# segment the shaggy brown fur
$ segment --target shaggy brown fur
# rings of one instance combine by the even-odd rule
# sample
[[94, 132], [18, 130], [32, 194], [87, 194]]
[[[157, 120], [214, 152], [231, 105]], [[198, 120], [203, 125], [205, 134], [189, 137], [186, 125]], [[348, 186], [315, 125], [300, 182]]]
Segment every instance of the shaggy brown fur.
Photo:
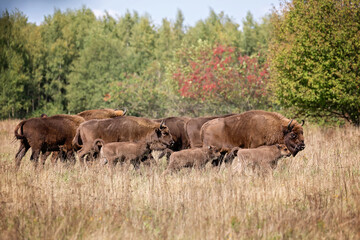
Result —
[[186, 149], [190, 147], [190, 145], [185, 129], [186, 122], [191, 118], [185, 117], [169, 117], [167, 118], [160, 119], [156, 119], [153, 121], [159, 122], [164, 121], [165, 125], [168, 127], [171, 134], [173, 138], [174, 144], [171, 148], [171, 150], [175, 151], [179, 151], [183, 149]]
[[133, 165], [136, 170], [139, 167], [140, 163], [148, 160], [153, 157], [151, 157], [151, 150], [164, 150], [167, 146], [157, 141], [152, 140], [144, 142], [116, 142], [106, 143], [101, 139], [96, 139], [94, 142], [94, 152], [98, 155], [100, 160], [104, 161], [104, 163], [108, 163], [112, 166], [114, 166], [119, 162]]
[[96, 109], [92, 110], [88, 110], [78, 113], [77, 115], [82, 117], [86, 120], [97, 119], [103, 119], [112, 118], [125, 115], [126, 114], [126, 110], [122, 110], [104, 109]]
[[300, 151], [305, 148], [303, 132], [302, 126], [294, 120], [290, 120], [278, 113], [262, 111], [260, 110], [255, 110], [223, 118], [214, 119], [204, 124], [201, 130], [201, 138], [204, 146], [208, 146], [212, 145], [221, 148], [231, 148], [235, 147], [248, 148], [255, 148], [263, 145], [286, 144], [287, 147], [294, 156]]
[[100, 138], [106, 143], [115, 142], [142, 142], [148, 139], [151, 141], [156, 140], [170, 147], [173, 143], [172, 137], [167, 126], [162, 123], [158, 123], [146, 118], [135, 117], [131, 116], [122, 116], [117, 118], [96, 120], [90, 120], [85, 122], [80, 125], [73, 140], [74, 146], [81, 148], [78, 152], [79, 157], [82, 161], [85, 155], [89, 154], [93, 146], [94, 140]]
[[20, 167], [21, 161], [29, 148], [32, 148], [32, 154], [30, 160], [35, 160], [35, 166], [37, 166], [40, 151], [42, 154], [41, 163], [44, 164], [47, 156], [46, 152], [59, 151], [59, 146], [62, 146], [64, 150], [66, 150], [68, 157], [72, 157], [73, 153], [72, 140], [75, 135], [77, 127], [85, 120], [81, 117], [76, 115], [55, 115], [51, 117], [33, 118], [21, 121], [16, 127], [14, 131], [15, 137], [21, 141], [20, 146], [15, 158], [16, 167]]
[[235, 114], [228, 114], [226, 115], [215, 116], [201, 117], [193, 118], [187, 121], [186, 125], [185, 126], [187, 137], [189, 139], [190, 147], [193, 148], [201, 147], [202, 146], [202, 142], [200, 136], [200, 130], [203, 124], [209, 121], [214, 119], [221, 118], [233, 115]]
[[180, 170], [181, 168], [188, 167], [203, 168], [208, 162], [216, 159], [220, 157], [221, 155], [219, 151], [215, 147], [209, 146], [210, 147], [198, 148], [186, 149], [181, 151], [175, 152], [170, 155], [169, 163], [167, 169], [163, 172], [163, 176], [171, 172], [176, 170]]
[[269, 146], [262, 146], [257, 148], [251, 149], [241, 149], [237, 147], [234, 149], [232, 151], [236, 157], [232, 163], [232, 169], [234, 173], [238, 173], [243, 172], [246, 168], [250, 166], [253, 170], [257, 167], [264, 171], [268, 171], [276, 168], [279, 159], [283, 157], [290, 157], [291, 153], [284, 144], [277, 144]]
[[[87, 110], [77, 114], [77, 116], [81, 116], [82, 117], [87, 121], [87, 120], [96, 119], [103, 119], [112, 118], [125, 115], [126, 113], [126, 108], [123, 112], [123, 110], [103, 109], [95, 109], [93, 110]], [[63, 157], [68, 154], [64, 152], [66, 151], [58, 152], [60, 151], [54, 151], [50, 152], [50, 151], [43, 154], [42, 153], [42, 158], [44, 162], [48, 156], [52, 153], [51, 161], [52, 163], [56, 163], [58, 159], [60, 159], [65, 162], [66, 158], [67, 157]], [[41, 116], [43, 118], [48, 117], [44, 112]]]

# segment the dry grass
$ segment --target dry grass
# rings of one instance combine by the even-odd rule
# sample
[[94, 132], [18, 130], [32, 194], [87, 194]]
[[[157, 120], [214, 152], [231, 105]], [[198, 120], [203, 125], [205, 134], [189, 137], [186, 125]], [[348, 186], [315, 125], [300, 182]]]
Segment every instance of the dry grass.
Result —
[[60, 163], [53, 167], [49, 160], [42, 171], [35, 171], [27, 153], [18, 172], [14, 171], [14, 157], [19, 143], [13, 141], [13, 129], [18, 121], [2, 121], [0, 125], [1, 148], [0, 153], [0, 239], [260, 239], [360, 239], [360, 130], [353, 128], [322, 129], [315, 127], [305, 127], [306, 149], [295, 157], [281, 160], [277, 169], [269, 176], [232, 176], [227, 169], [219, 171], [209, 168], [203, 171], [183, 171], [163, 178], [159, 176], [165, 168], [164, 164], [151, 168], [143, 168], [139, 171], [126, 171], [118, 167], [114, 173], [101, 166], [82, 168], [77, 164], [73, 167], [67, 167]]

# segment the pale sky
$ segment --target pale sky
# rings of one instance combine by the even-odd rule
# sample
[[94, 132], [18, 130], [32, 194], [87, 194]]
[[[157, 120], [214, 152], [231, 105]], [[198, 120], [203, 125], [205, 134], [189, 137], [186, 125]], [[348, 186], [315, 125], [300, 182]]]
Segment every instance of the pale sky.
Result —
[[151, 18], [154, 24], [160, 25], [163, 18], [170, 20], [175, 20], [177, 11], [180, 8], [185, 18], [184, 23], [188, 26], [194, 26], [197, 21], [206, 19], [209, 15], [210, 9], [213, 9], [218, 14], [223, 11], [227, 16], [232, 18], [235, 22], [240, 24], [245, 17], [247, 12], [250, 11], [258, 22], [265, 14], [269, 13], [273, 7], [279, 8], [280, 0], [190, 0], [126, 0], [117, 0], [119, 1], [107, 0], [98, 1], [92, 0], [12, 0], [0, 0], [0, 9], [2, 13], [6, 8], [10, 13], [16, 8], [22, 12], [28, 17], [28, 21], [38, 24], [44, 21], [44, 16], [53, 14], [55, 8], [65, 11], [67, 9], [80, 9], [83, 5], [91, 9], [97, 17], [102, 15], [105, 10], [114, 17], [119, 16], [123, 16], [128, 9], [131, 13], [135, 10], [141, 15], [148, 14]]

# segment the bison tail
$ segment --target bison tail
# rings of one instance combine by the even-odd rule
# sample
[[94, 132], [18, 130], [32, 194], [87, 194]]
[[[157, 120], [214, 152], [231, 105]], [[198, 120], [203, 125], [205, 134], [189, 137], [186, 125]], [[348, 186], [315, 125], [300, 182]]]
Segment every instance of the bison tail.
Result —
[[80, 127], [78, 127], [76, 131], [76, 134], [74, 138], [73, 139], [72, 144], [74, 148], [76, 151], [82, 148], [82, 142], [80, 134]]
[[102, 147], [104, 146], [105, 142], [101, 139], [95, 139], [94, 141], [93, 148], [94, 146], [94, 151], [95, 153], [99, 153]]
[[[16, 127], [14, 131], [14, 132], [16, 139], [25, 139], [25, 136], [23, 134], [23, 125], [25, 124], [26, 120], [24, 120], [20, 122]], [[18, 132], [19, 130], [20, 128], [20, 133]]]

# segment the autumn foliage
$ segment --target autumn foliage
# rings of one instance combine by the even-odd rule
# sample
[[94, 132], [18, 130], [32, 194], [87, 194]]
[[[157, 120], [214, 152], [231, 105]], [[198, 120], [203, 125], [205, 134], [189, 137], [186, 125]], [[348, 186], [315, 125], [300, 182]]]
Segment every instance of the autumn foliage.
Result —
[[206, 42], [201, 41], [198, 46], [194, 46], [189, 48], [181, 48], [177, 53], [177, 60], [172, 73], [173, 78], [178, 85], [178, 91], [182, 97], [202, 101], [208, 101], [213, 100], [242, 105], [245, 108], [258, 107], [267, 97], [267, 84], [269, 79], [268, 64], [260, 64], [258, 58], [254, 56], [252, 57], [241, 55], [239, 50], [233, 47], [219, 44], [212, 46]]

